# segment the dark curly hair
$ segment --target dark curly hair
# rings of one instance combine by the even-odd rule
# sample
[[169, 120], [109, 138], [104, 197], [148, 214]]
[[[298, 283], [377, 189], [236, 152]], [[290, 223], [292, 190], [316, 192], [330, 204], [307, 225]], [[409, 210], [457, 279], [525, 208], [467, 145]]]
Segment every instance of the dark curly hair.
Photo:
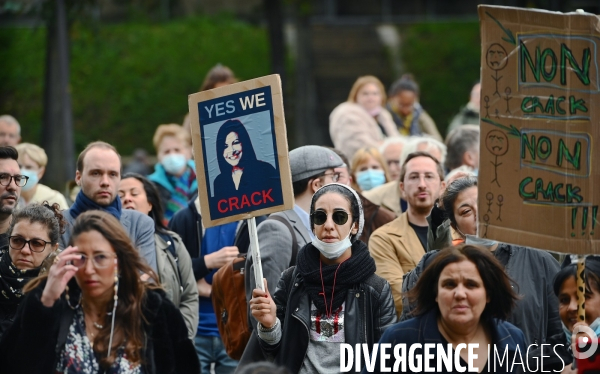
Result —
[[14, 211], [8, 231], [8, 236], [11, 236], [14, 228], [17, 223], [23, 220], [26, 220], [32, 223], [39, 223], [46, 227], [48, 231], [48, 235], [53, 245], [59, 243], [60, 235], [64, 233], [67, 223], [62, 214], [60, 205], [56, 203], [51, 205], [46, 201], [42, 204], [33, 203], [21, 209]]

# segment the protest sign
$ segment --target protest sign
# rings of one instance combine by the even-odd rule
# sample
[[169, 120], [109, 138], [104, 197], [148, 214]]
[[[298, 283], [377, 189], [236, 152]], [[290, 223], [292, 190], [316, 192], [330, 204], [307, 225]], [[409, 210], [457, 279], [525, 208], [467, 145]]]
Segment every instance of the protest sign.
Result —
[[288, 149], [280, 79], [278, 75], [272, 75], [189, 95], [189, 106], [191, 121], [191, 128], [200, 200], [202, 220], [205, 228], [293, 208], [293, 196], [288, 154]]
[[600, 41], [600, 19], [595, 15], [584, 13], [562, 13], [505, 7], [479, 6], [482, 45], [481, 68], [481, 143], [480, 147], [478, 235], [484, 238], [567, 253], [582, 254], [600, 253], [600, 230], [598, 212], [600, 197], [600, 181], [600, 163], [595, 162], [595, 141], [600, 138], [600, 106], [598, 60], [598, 45]]

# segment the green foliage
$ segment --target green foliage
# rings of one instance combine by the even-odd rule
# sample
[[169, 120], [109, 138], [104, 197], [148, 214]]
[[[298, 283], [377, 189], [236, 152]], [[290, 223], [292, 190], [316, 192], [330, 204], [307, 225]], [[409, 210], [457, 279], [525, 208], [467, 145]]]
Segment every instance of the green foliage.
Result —
[[22, 128], [22, 136], [24, 140], [39, 143], [41, 135], [42, 108], [44, 84], [45, 38], [46, 34], [44, 29], [0, 29], [0, 54], [0, 110], [0, 114], [10, 114], [16, 117]]
[[421, 89], [421, 104], [434, 120], [443, 136], [452, 118], [469, 99], [470, 91], [474, 82], [480, 79], [480, 48], [479, 25], [476, 21], [467, 23], [436, 23], [418, 24], [410, 27], [404, 32], [405, 37], [402, 46], [402, 57], [407, 71], [413, 74]]
[[[216, 18], [196, 17], [161, 23], [127, 23], [92, 27], [84, 24], [75, 24], [71, 31], [71, 88], [75, 133], [76, 151], [81, 150], [88, 142], [100, 139], [114, 144], [123, 155], [130, 154], [134, 148], [141, 147], [153, 153], [151, 139], [157, 125], [164, 123], [181, 123], [188, 110], [187, 96], [198, 91], [207, 71], [217, 63], [229, 66], [241, 81], [269, 74], [268, 44], [266, 31], [235, 20], [226, 16]], [[39, 143], [41, 134], [45, 47], [45, 30], [1, 29], [0, 44], [9, 48], [0, 48], [0, 59], [8, 69], [0, 69], [0, 113], [12, 113], [22, 123], [24, 140]]]

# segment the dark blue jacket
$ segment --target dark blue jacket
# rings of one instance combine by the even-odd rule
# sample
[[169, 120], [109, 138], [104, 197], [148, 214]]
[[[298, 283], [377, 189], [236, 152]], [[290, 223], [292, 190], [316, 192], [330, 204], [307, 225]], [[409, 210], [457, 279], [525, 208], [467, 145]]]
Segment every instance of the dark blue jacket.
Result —
[[[406, 357], [408, 361], [410, 345], [417, 343], [424, 345], [425, 343], [440, 344], [446, 346], [437, 325], [438, 311], [434, 309], [424, 315], [399, 323], [387, 329], [379, 341], [381, 347], [382, 342], [392, 344], [392, 349], [385, 352], [392, 355], [386, 363], [386, 367], [393, 368], [394, 360], [393, 347], [397, 344], [406, 344]], [[514, 363], [526, 362], [526, 348], [523, 332], [509, 322], [495, 320], [491, 323], [492, 343], [497, 351], [495, 371], [493, 365], [493, 357], [491, 352], [487, 368], [489, 372], [508, 373], [518, 347], [522, 360], [517, 356]], [[429, 367], [437, 368], [437, 355], [434, 349], [429, 352], [434, 354], [434, 358], [430, 360]], [[379, 373], [381, 368], [380, 355], [377, 355], [373, 373]], [[420, 369], [425, 370], [423, 349], [416, 349], [414, 354], [422, 354], [423, 361]], [[515, 364], [513, 372], [517, 373], [522, 371], [523, 366]], [[501, 357], [507, 347], [508, 353], [506, 358]], [[504, 364], [500, 367], [498, 359], [504, 359]], [[368, 373], [367, 368], [363, 367], [362, 373]], [[411, 372], [407, 362], [407, 373]], [[492, 345], [490, 352], [494, 350]], [[441, 368], [446, 369], [443, 364]], [[448, 371], [441, 371], [440, 374]], [[506, 364], [508, 358], [508, 367]]]

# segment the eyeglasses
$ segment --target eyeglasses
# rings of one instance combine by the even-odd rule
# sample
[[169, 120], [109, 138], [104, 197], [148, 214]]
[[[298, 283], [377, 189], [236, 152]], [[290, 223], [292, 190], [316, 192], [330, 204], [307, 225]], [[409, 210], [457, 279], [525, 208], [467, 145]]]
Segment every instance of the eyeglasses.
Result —
[[[111, 263], [114, 263], [113, 258], [117, 257], [112, 254], [98, 253], [91, 257], [93, 265], [96, 269], [100, 269], [105, 268], [111, 265]], [[78, 268], [84, 267], [89, 257], [83, 254], [80, 254], [81, 258], [77, 259], [71, 261], [71, 264]]]
[[47, 244], [51, 244], [51, 242], [48, 242], [41, 239], [33, 239], [27, 240], [20, 236], [9, 236], [9, 245], [12, 249], [17, 250], [22, 250], [27, 243], [31, 251], [34, 252], [43, 252]]
[[[348, 220], [349, 214], [345, 211], [341, 210], [337, 210], [332, 213], [332, 218], [334, 223], [338, 225], [345, 225]], [[314, 224], [319, 225], [323, 225], [327, 220], [328, 216], [326, 212], [320, 210], [312, 213], [311, 217]]]
[[8, 186], [11, 182], [11, 180], [14, 180], [16, 185], [19, 187], [21, 187], [25, 186], [29, 178], [28, 176], [22, 175], [12, 175], [5, 173], [1, 174], [0, 175], [0, 185], [4, 186]]
[[425, 182], [428, 183], [440, 182], [442, 180], [437, 173], [435, 174], [430, 172], [424, 173], [415, 173], [417, 172], [409, 174], [405, 178], [405, 183], [415, 184], [420, 183], [421, 179], [424, 178]]
[[321, 176], [323, 177], [330, 176], [332, 178], [333, 182], [338, 182], [340, 178], [341, 174], [342, 173], [336, 172], [334, 173], [326, 173]]

